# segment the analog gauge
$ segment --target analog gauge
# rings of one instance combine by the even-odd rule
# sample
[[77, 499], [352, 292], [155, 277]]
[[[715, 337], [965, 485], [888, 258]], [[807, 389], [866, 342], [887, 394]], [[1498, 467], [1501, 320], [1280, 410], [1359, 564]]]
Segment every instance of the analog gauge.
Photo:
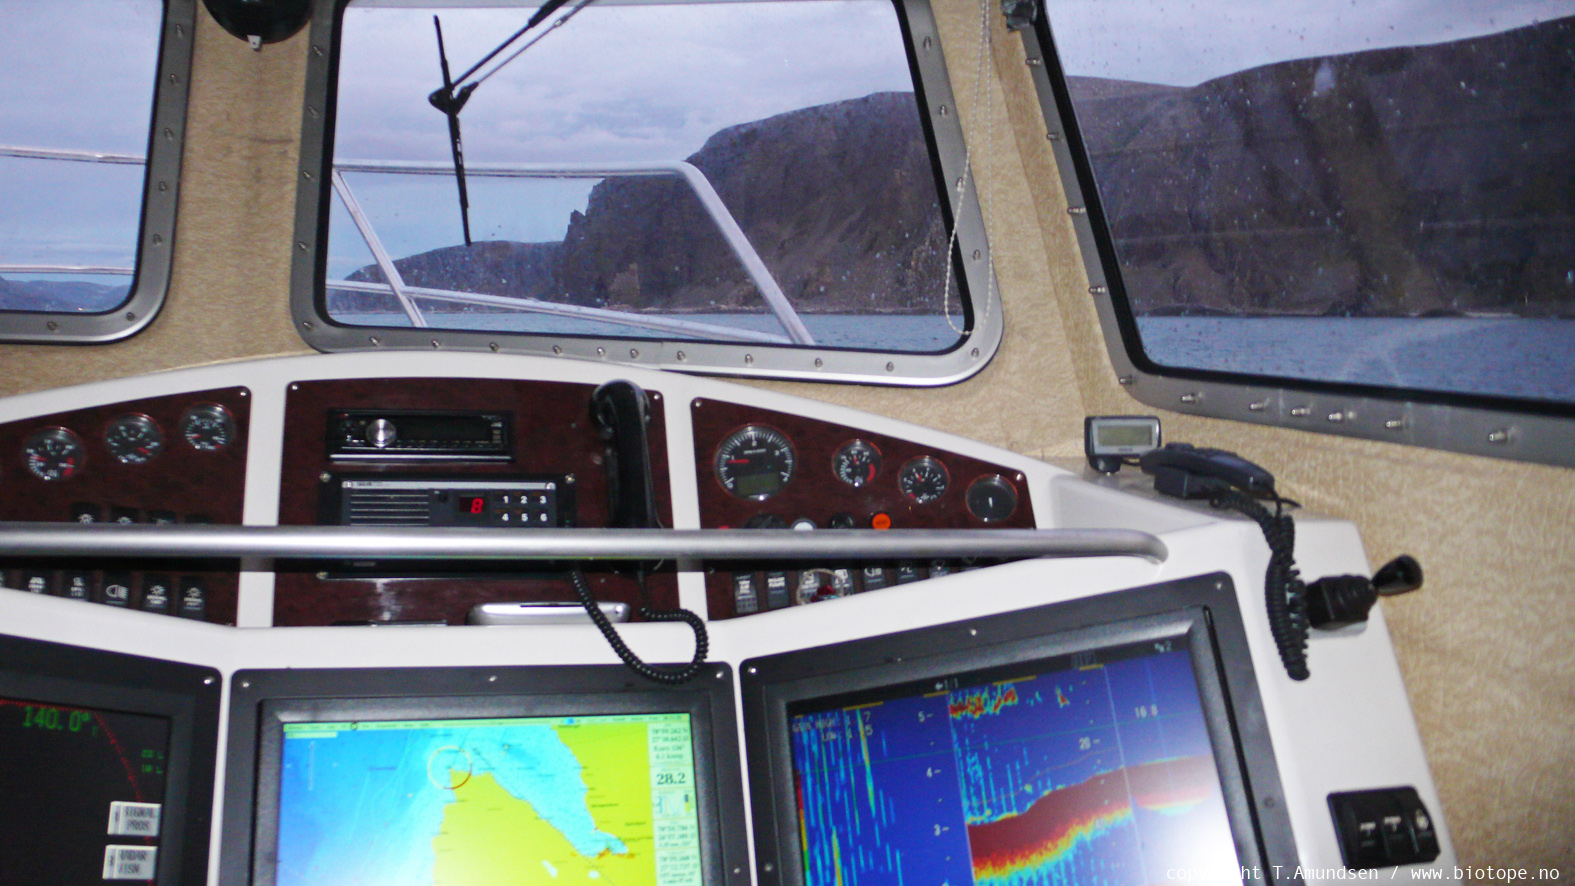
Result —
[[882, 464], [881, 454], [874, 445], [862, 440], [854, 439], [845, 444], [834, 454], [832, 467], [834, 475], [843, 482], [855, 488], [863, 487], [874, 479]]
[[218, 451], [226, 448], [234, 442], [236, 431], [234, 421], [228, 410], [217, 404], [202, 404], [188, 409], [183, 415], [180, 422], [180, 433], [193, 448], [204, 451]]
[[149, 416], [141, 414], [128, 414], [112, 421], [106, 427], [103, 441], [110, 454], [121, 463], [138, 465], [148, 463], [163, 450], [163, 434], [158, 425]]
[[81, 469], [85, 460], [85, 449], [79, 437], [70, 430], [60, 427], [51, 427], [39, 431], [28, 438], [24, 445], [24, 458], [28, 468], [36, 476], [45, 481], [56, 481], [68, 479]]
[[930, 456], [921, 456], [908, 461], [902, 468], [898, 477], [898, 486], [903, 493], [918, 504], [925, 504], [937, 500], [945, 493], [949, 480], [949, 473], [942, 463]]
[[780, 491], [792, 478], [795, 465], [794, 449], [786, 435], [772, 428], [756, 425], [750, 425], [733, 432], [718, 447], [714, 461], [716, 479], [732, 494], [741, 498], [763, 500]]
[[1017, 494], [1013, 485], [1000, 475], [988, 475], [977, 479], [969, 486], [966, 495], [966, 503], [970, 512], [979, 519], [985, 522], [998, 522], [1010, 518], [1015, 511], [1017, 504]]

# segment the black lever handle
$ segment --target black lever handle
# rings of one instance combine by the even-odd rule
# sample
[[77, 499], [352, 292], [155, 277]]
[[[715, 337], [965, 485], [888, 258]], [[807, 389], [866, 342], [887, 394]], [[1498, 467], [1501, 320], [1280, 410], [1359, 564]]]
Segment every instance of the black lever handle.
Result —
[[1306, 585], [1308, 620], [1312, 627], [1330, 630], [1366, 621], [1370, 610], [1380, 596], [1391, 596], [1417, 589], [1423, 584], [1422, 567], [1412, 556], [1402, 554], [1378, 570], [1372, 579], [1357, 575], [1327, 576]]

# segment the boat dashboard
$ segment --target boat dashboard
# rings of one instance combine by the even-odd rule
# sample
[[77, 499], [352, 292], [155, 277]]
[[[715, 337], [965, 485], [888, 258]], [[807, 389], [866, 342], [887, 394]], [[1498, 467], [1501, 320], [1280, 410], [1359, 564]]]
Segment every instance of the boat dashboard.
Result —
[[[872, 873], [884, 867], [873, 848], [938, 823], [904, 814], [910, 775], [895, 745], [920, 738], [863, 712], [915, 708], [921, 725], [939, 692], [954, 735], [978, 739], [953, 780], [987, 779], [984, 751], [1006, 715], [1071, 716], [1098, 690], [1106, 726], [1070, 725], [1050, 773], [1023, 774], [1053, 757], [1011, 764], [1015, 790], [1092, 815], [1083, 834], [1065, 822], [1038, 833], [1072, 854], [1131, 855], [1215, 882], [1306, 879], [1293, 871], [1396, 866], [1450, 870], [1455, 857], [1379, 606], [1365, 622], [1311, 633], [1305, 681], [1289, 677], [1270, 627], [1264, 582], [1270, 554], [1257, 524], [1198, 503], [1162, 498], [1133, 470], [1113, 477], [1053, 464], [912, 424], [730, 382], [586, 362], [491, 354], [359, 353], [234, 362], [0, 400], [0, 515], [4, 529], [4, 641], [83, 650], [71, 680], [93, 682], [92, 669], [196, 668], [212, 717], [185, 725], [190, 768], [212, 776], [185, 783], [183, 875], [158, 882], [275, 883], [285, 841], [290, 723], [367, 718], [432, 724], [512, 715], [632, 717], [658, 731], [671, 711], [687, 711], [693, 768], [652, 774], [652, 808], [677, 802], [695, 824], [661, 832], [692, 848], [666, 858], [662, 883], [815, 883], [820, 827]], [[707, 662], [686, 700], [626, 673], [596, 625], [560, 618], [580, 576], [603, 611], [629, 616], [613, 630], [645, 662]], [[810, 785], [795, 761], [856, 734], [881, 829], [849, 834], [848, 785]], [[1298, 515], [1296, 561], [1304, 577], [1370, 573], [1357, 532], [1348, 522]], [[1195, 853], [1178, 823], [1216, 814], [1210, 853]], [[1137, 828], [1171, 839], [1173, 852], [1119, 849]], [[462, 780], [436, 784], [453, 800], [478, 765], [441, 752]], [[657, 616], [680, 607], [696, 614], [707, 639]], [[0, 666], [0, 699], [32, 697]], [[114, 857], [144, 881], [135, 849]], [[161, 848], [174, 871], [176, 835], [167, 831]], [[115, 705], [84, 694], [74, 711]], [[287, 713], [307, 695], [313, 714]]]

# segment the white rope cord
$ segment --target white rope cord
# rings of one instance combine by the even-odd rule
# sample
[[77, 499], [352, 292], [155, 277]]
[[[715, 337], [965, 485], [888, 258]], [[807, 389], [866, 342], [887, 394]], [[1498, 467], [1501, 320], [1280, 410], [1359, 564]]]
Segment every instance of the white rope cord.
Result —
[[[994, 177], [987, 175], [974, 177], [971, 162], [973, 141], [968, 137], [967, 126], [963, 126], [965, 148], [962, 171], [957, 180], [955, 204], [957, 209], [953, 216], [945, 256], [946, 269], [942, 297], [943, 313], [949, 327], [960, 336], [965, 332], [953, 319], [950, 309], [950, 295], [953, 272], [952, 252], [956, 247], [968, 180], [971, 176], [976, 180], [975, 195], [979, 203], [987, 240], [990, 227], [990, 212], [994, 197]], [[993, 51], [993, 32], [991, 28], [992, 0], [980, 0], [980, 27], [971, 107], [974, 118], [985, 117], [984, 155], [986, 161], [995, 154], [995, 122], [985, 105], [988, 93], [985, 87], [986, 60]], [[984, 269], [986, 280], [985, 297], [979, 303], [979, 320], [983, 320], [993, 294], [994, 276], [989, 262]], [[983, 190], [988, 190], [990, 199], [984, 199]]]

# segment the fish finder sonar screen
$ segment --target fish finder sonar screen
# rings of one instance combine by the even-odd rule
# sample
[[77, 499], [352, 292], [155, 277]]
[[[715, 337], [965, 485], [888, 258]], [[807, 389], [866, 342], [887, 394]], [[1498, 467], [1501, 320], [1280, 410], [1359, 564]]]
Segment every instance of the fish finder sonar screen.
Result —
[[793, 704], [788, 707], [806, 886], [898, 886], [918, 883], [989, 886], [1050, 886], [1054, 884], [1153, 884], [1185, 871], [1190, 879], [1238, 881], [1240, 869], [1188, 649], [1181, 639], [1120, 646], [913, 684]]
[[608, 886], [701, 886], [701, 861], [690, 716], [681, 712], [569, 717], [296, 723], [284, 723], [278, 826], [277, 886], [356, 883], [474, 886], [509, 883], [565, 883]]
[[0, 883], [92, 883], [106, 881], [152, 881], [156, 875], [171, 722], [166, 718], [0, 697]]

